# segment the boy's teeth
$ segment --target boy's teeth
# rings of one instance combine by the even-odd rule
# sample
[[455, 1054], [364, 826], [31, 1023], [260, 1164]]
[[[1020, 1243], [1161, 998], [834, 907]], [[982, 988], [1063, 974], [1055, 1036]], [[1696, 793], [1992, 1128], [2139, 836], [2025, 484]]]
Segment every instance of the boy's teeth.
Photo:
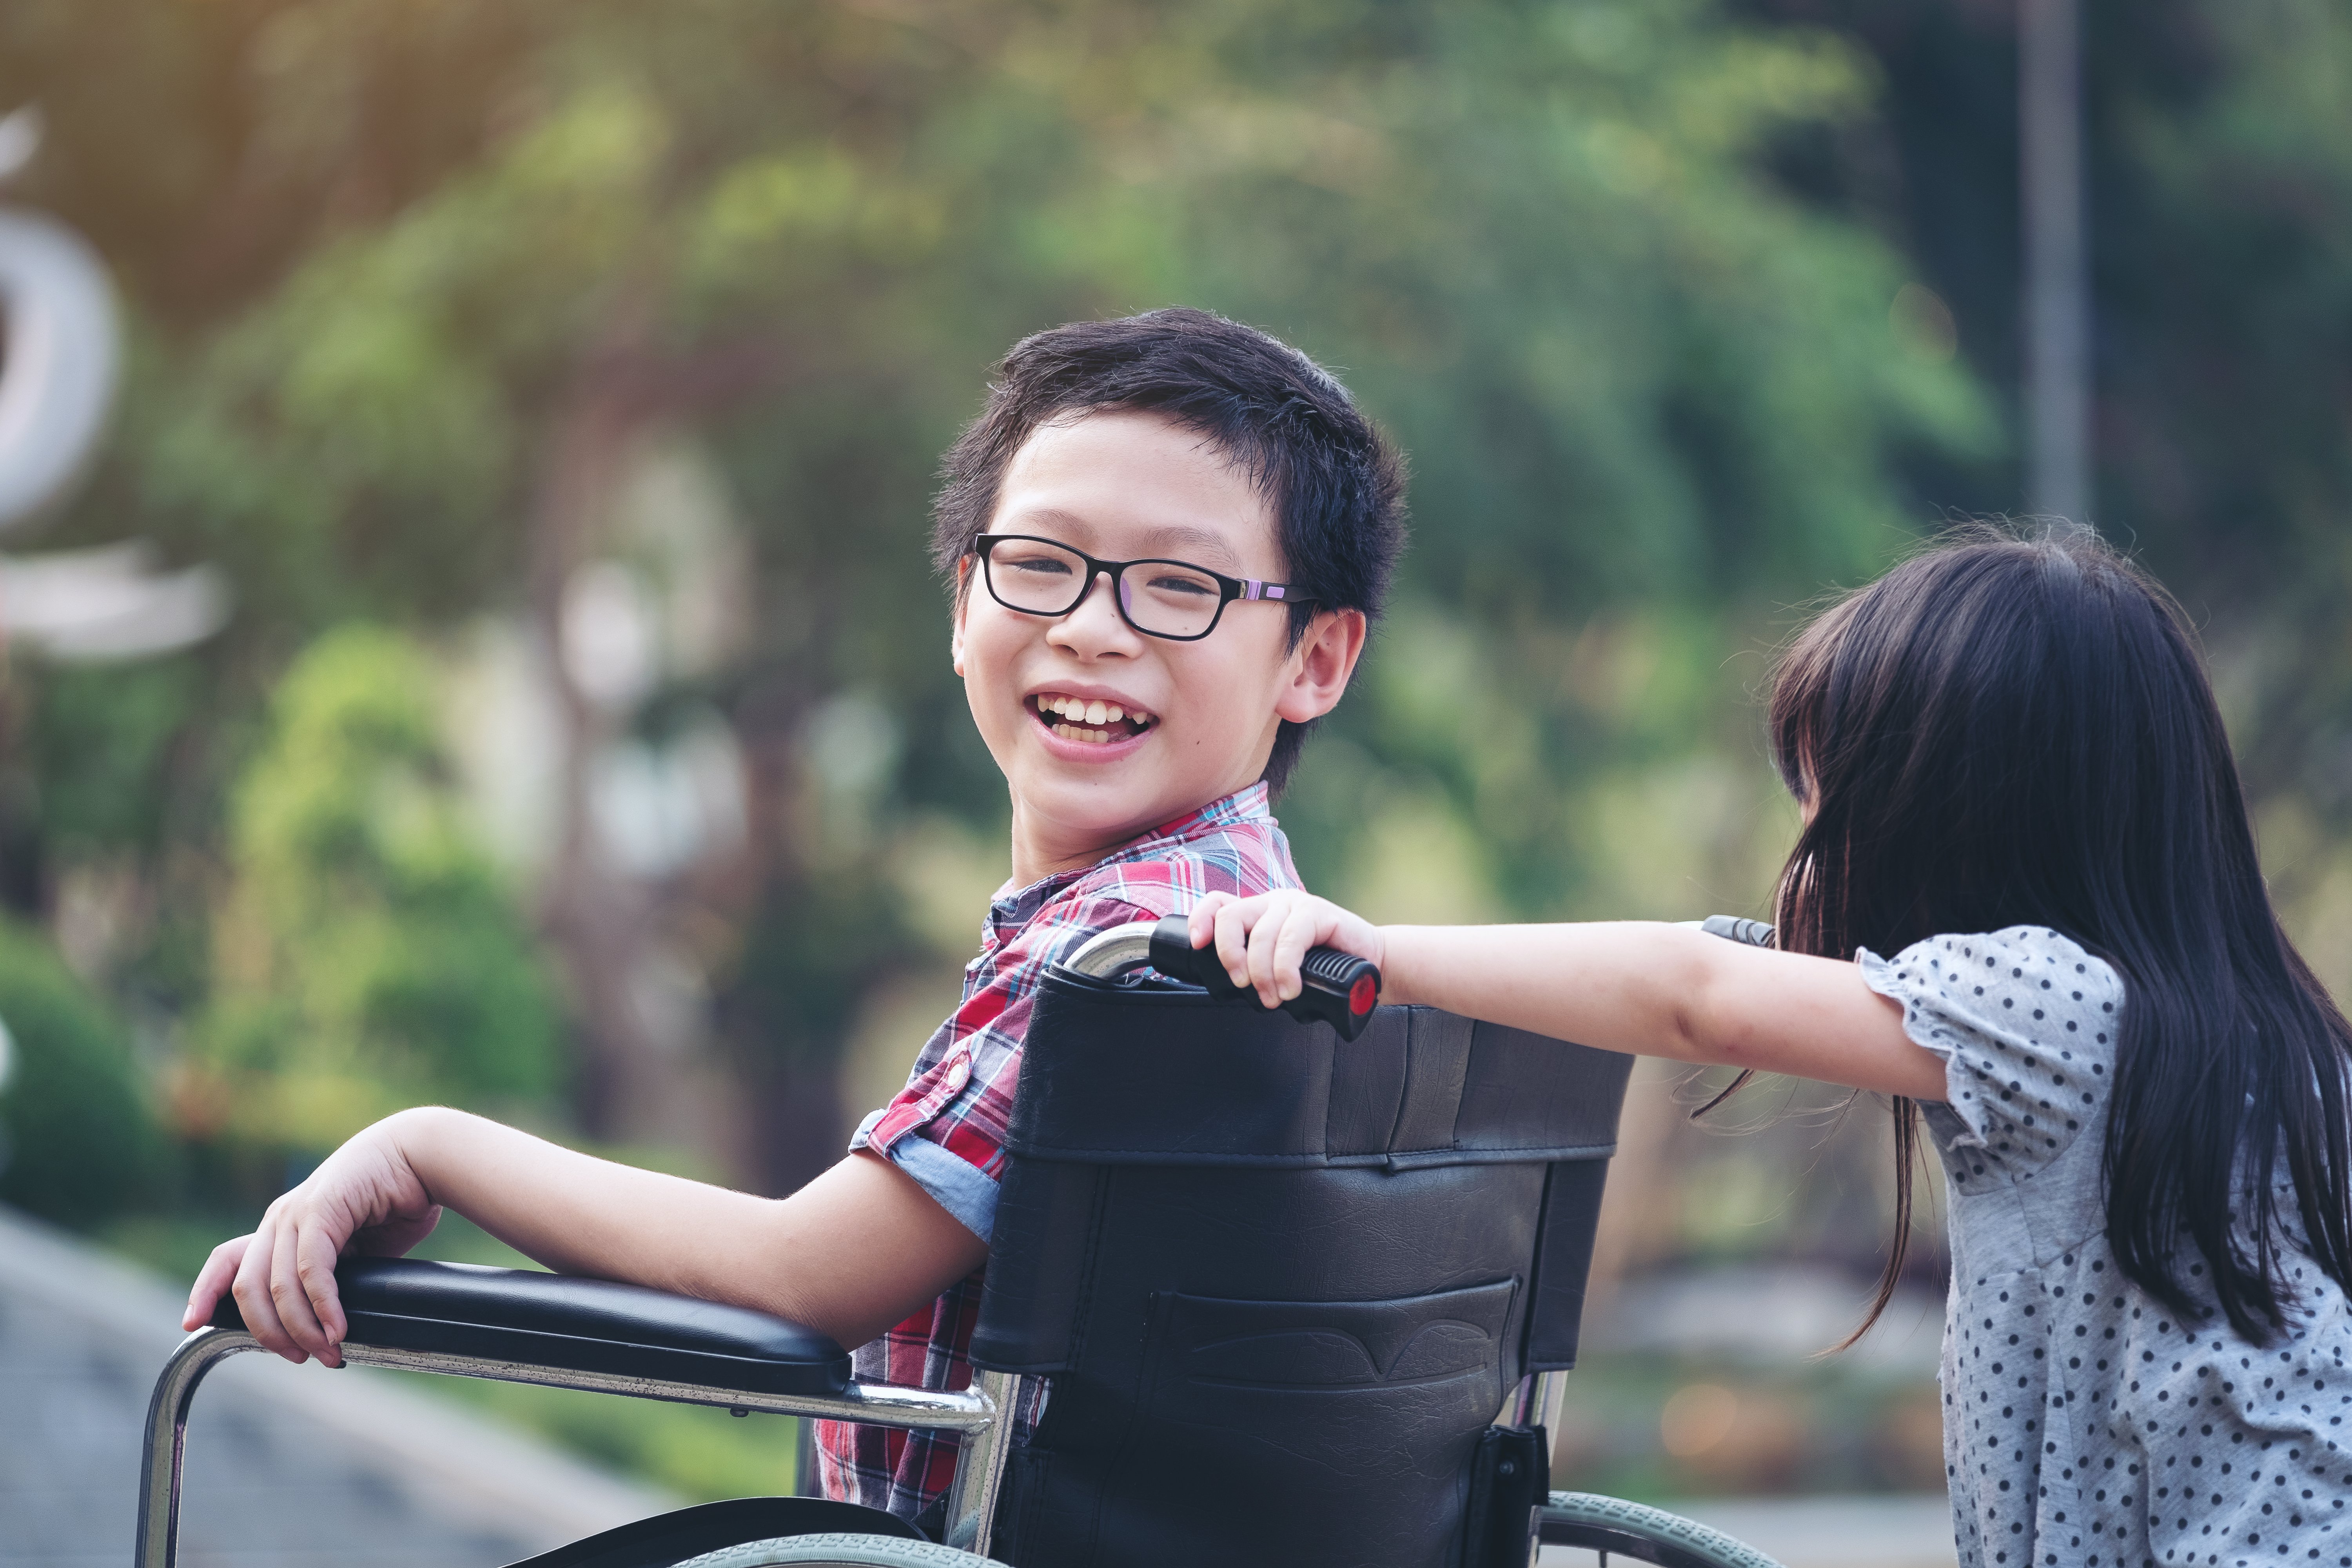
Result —
[[1049, 693], [1035, 700], [1041, 716], [1057, 716], [1067, 722], [1051, 725], [1056, 733], [1069, 738], [1102, 742], [1118, 737], [1101, 727], [1129, 721], [1139, 729], [1147, 728], [1154, 721], [1151, 716], [1139, 710], [1129, 714], [1121, 705]]

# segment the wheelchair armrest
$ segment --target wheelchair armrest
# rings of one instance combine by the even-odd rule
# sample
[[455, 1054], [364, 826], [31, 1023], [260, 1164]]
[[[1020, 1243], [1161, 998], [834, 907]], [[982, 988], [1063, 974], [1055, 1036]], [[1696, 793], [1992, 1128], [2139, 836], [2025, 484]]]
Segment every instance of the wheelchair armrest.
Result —
[[[394, 1258], [346, 1258], [335, 1270], [351, 1345], [478, 1357], [532, 1366], [646, 1378], [705, 1387], [824, 1398], [839, 1397], [850, 1384], [850, 1359], [837, 1344], [809, 1329], [760, 1311], [608, 1281], [530, 1271]], [[245, 1326], [233, 1298], [224, 1296], [213, 1322], [219, 1328]]]

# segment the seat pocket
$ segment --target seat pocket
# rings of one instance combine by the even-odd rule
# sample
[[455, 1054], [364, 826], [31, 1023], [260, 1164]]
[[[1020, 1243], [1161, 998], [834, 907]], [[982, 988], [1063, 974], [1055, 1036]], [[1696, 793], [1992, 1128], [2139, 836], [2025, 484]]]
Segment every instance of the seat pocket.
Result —
[[1519, 1281], [1507, 1279], [1423, 1295], [1365, 1301], [1261, 1301], [1165, 1293], [1154, 1296], [1144, 1403], [1126, 1471], [1193, 1496], [1227, 1522], [1246, 1520], [1265, 1563], [1448, 1563], [1460, 1530], [1470, 1455], [1503, 1401], [1503, 1345]]
[[1162, 1368], [1195, 1388], [1276, 1393], [1395, 1391], [1493, 1373], [1516, 1282], [1506, 1280], [1446, 1292], [1373, 1301], [1291, 1302], [1238, 1300], [1171, 1293], [1157, 1298], [1155, 1318], [1165, 1312]]

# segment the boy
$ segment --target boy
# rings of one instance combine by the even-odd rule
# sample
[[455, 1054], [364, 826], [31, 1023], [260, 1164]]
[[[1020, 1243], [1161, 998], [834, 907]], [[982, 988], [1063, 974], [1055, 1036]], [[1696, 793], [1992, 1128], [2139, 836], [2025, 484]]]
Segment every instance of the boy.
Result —
[[[994, 901], [960, 1006], [923, 1048], [903, 1092], [860, 1125], [846, 1159], [790, 1197], [768, 1200], [603, 1162], [446, 1108], [404, 1110], [359, 1133], [270, 1207], [255, 1233], [216, 1247], [192, 1289], [186, 1325], [205, 1322], [226, 1289], [267, 1349], [335, 1365], [344, 1327], [331, 1271], [342, 1251], [399, 1255], [429, 1232], [446, 1204], [548, 1268], [755, 1307], [856, 1345], [861, 1380], [962, 1388], [1029, 1003], [1044, 969], [1097, 931], [1184, 910], [1212, 891], [1245, 897], [1298, 884], [1267, 802], [1293, 768], [1307, 730], [1343, 695], [1402, 541], [1402, 467], [1337, 383], [1305, 356], [1258, 332], [1197, 310], [1171, 310], [1047, 331], [1015, 345], [978, 416], [950, 451], [935, 516], [934, 559], [953, 578], [953, 664], [1012, 797], [1011, 879]], [[953, 1439], [832, 1424], [822, 1436], [827, 1492], [914, 1519], [944, 1496], [955, 1463]]]

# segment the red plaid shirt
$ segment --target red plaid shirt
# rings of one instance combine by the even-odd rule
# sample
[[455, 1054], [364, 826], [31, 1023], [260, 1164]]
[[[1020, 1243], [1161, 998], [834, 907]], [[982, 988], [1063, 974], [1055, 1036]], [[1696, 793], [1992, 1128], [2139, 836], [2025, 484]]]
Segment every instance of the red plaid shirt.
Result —
[[[1261, 783], [1163, 826], [1083, 869], [1060, 873], [1020, 889], [1002, 889], [990, 909], [979, 955], [966, 967], [962, 1002], [923, 1047], [903, 1091], [862, 1123], [850, 1144], [887, 1156], [983, 1240], [992, 1233], [1006, 1137], [1031, 1007], [1045, 971], [1093, 934], [1129, 922], [1186, 911], [1212, 890], [1247, 896], [1300, 884]], [[825, 1422], [817, 1430], [825, 1494], [915, 1518], [950, 1488], [958, 1452], [956, 1436]], [[940, 1390], [963, 1390], [971, 1379], [968, 1352], [985, 1271], [973, 1274], [853, 1356], [857, 1380]], [[1043, 1407], [1043, 1382], [1034, 1407], [1016, 1413], [1014, 1438], [1021, 1441]]]

